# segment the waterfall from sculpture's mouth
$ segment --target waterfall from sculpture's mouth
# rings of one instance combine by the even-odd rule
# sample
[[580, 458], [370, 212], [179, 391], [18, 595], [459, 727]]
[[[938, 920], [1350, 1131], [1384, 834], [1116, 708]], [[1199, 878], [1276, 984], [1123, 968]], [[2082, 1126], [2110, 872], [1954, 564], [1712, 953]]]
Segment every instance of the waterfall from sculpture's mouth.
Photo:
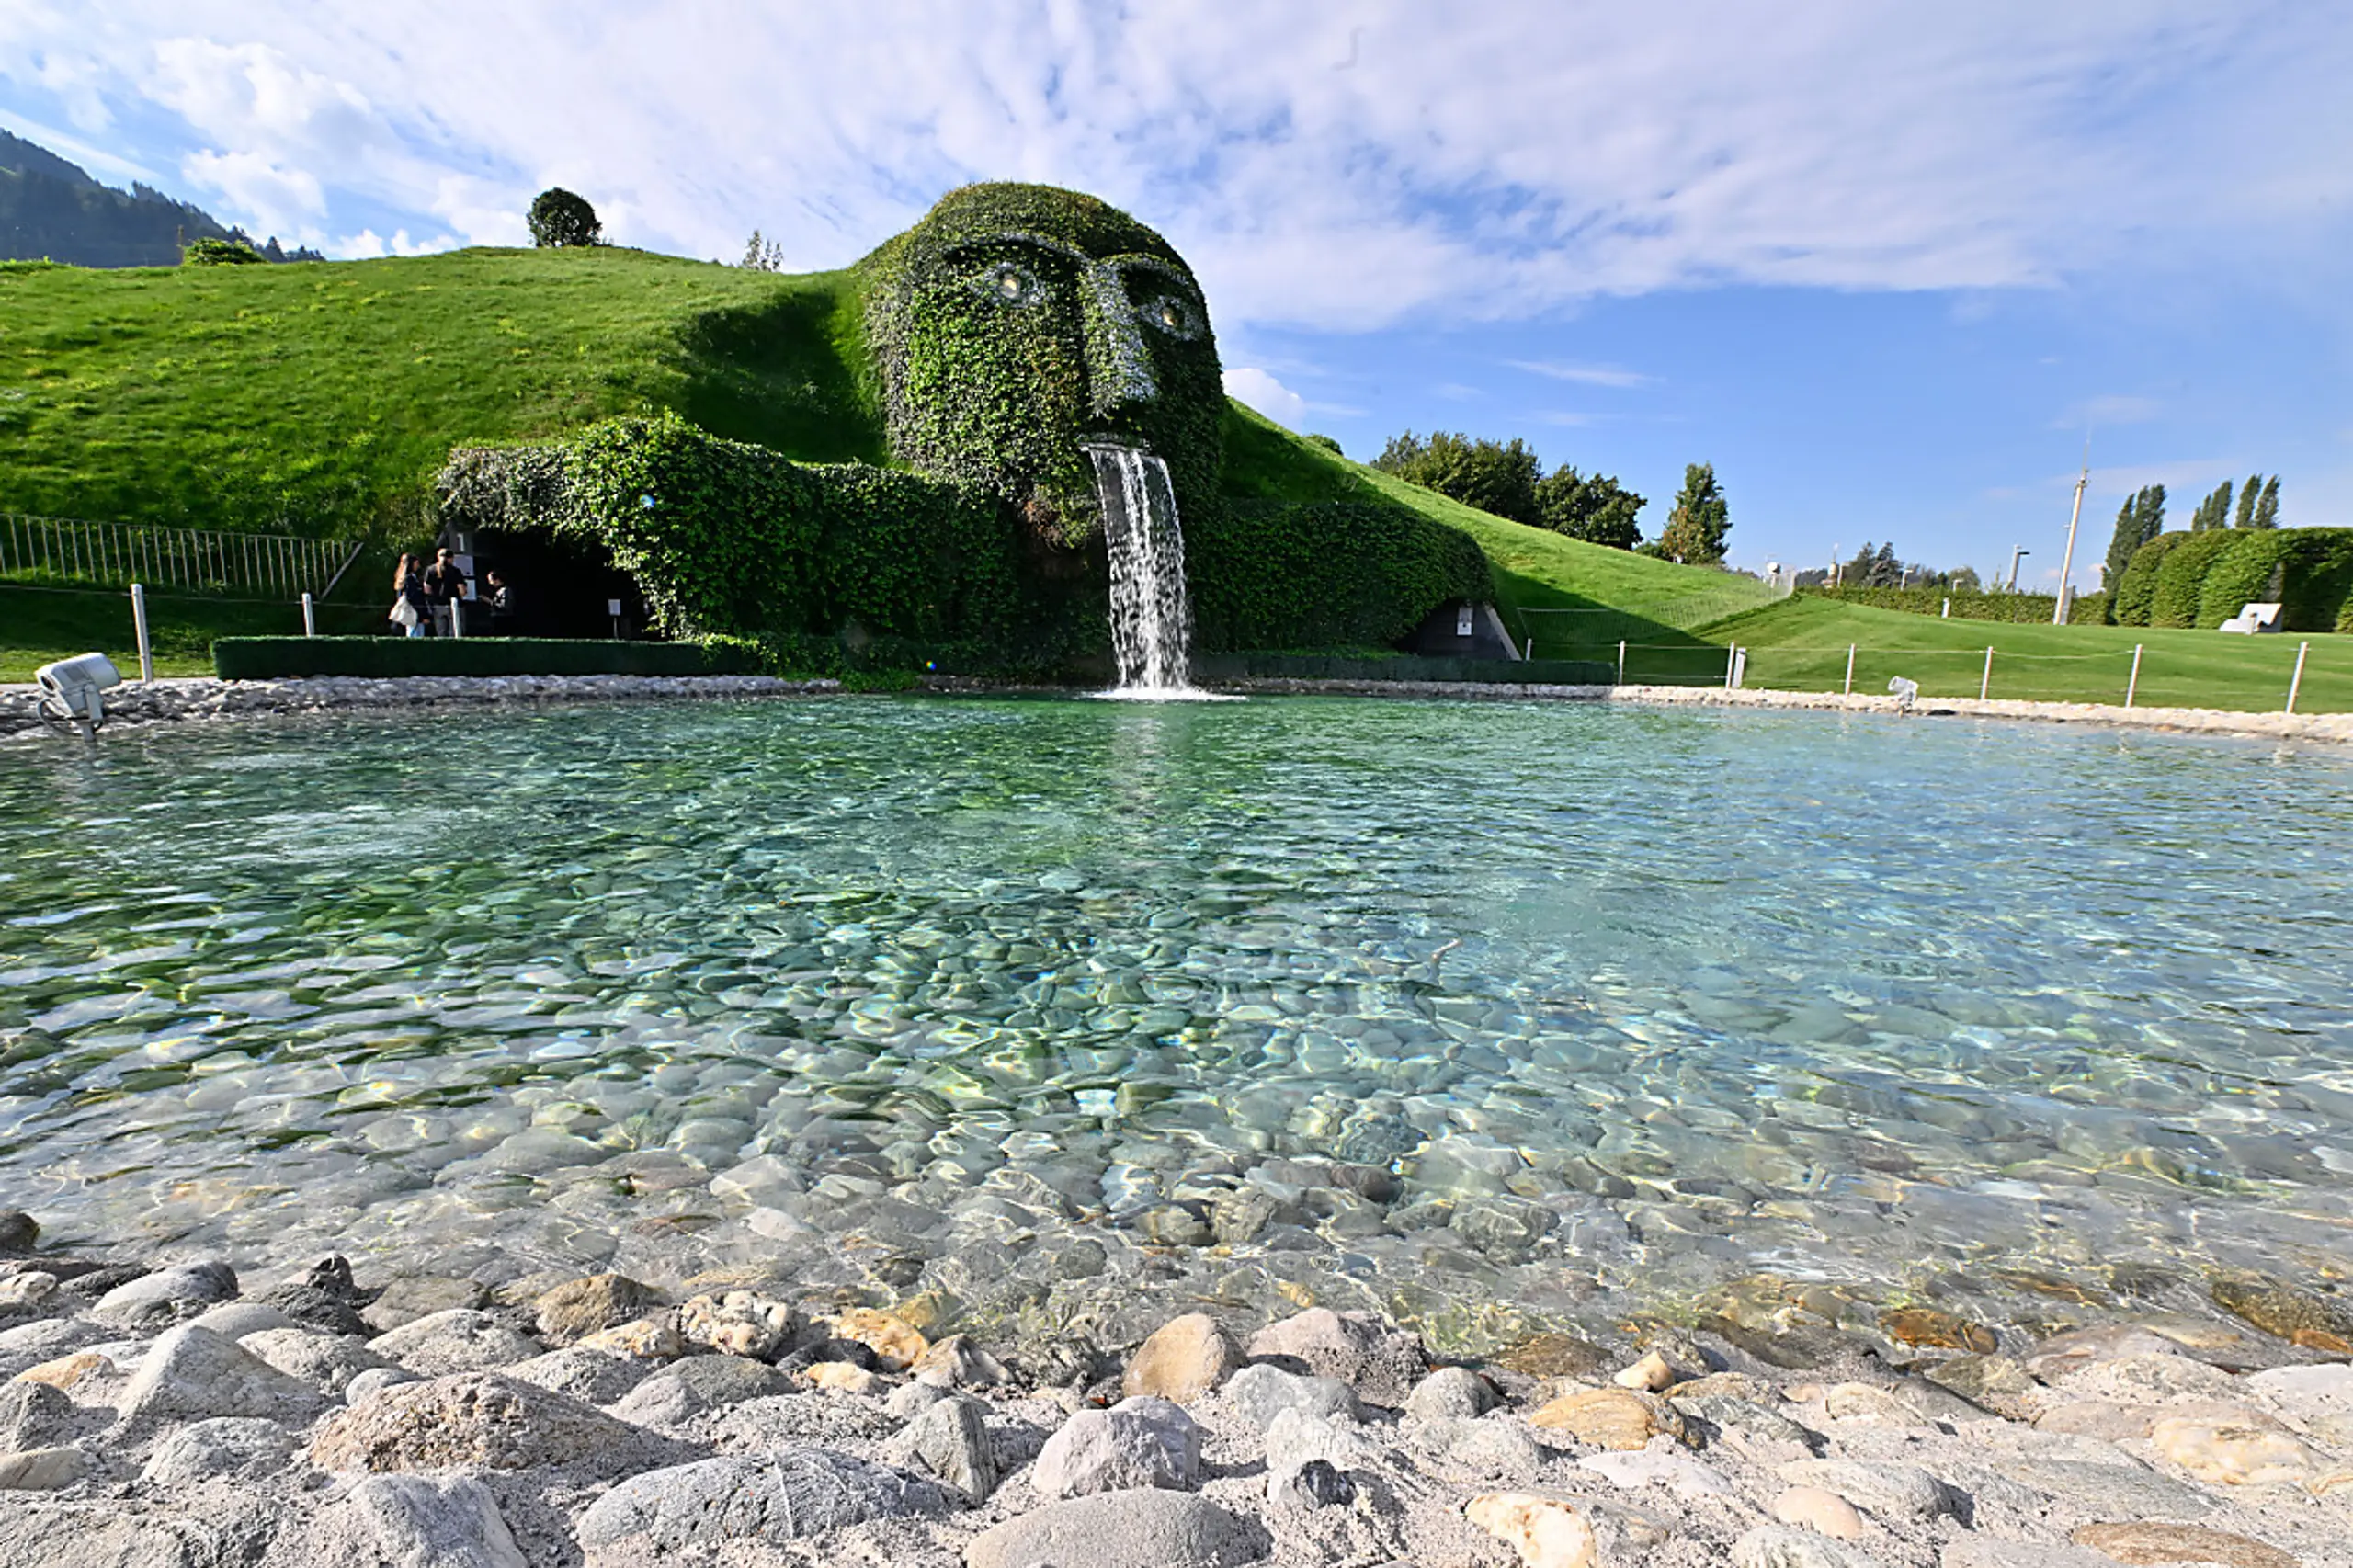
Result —
[[1191, 686], [1189, 650], [1191, 630], [1180, 522], [1168, 471], [1159, 457], [1132, 448], [1092, 443], [1086, 448], [1096, 468], [1109, 564], [1110, 625], [1118, 670], [1118, 688], [1109, 695], [1130, 698], [1192, 698], [1203, 695]]

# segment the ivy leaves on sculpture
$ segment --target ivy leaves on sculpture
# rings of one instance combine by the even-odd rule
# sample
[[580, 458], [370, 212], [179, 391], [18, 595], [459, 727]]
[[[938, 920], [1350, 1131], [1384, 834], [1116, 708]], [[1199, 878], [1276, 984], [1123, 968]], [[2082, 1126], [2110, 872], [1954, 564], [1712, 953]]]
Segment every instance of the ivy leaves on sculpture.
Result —
[[1201, 291], [1188, 266], [1158, 233], [1097, 199], [1043, 186], [984, 183], [949, 193], [916, 225], [868, 257], [867, 324], [881, 381], [887, 430], [894, 454], [918, 471], [983, 486], [1014, 505], [1037, 536], [1066, 548], [1085, 544], [1100, 529], [1099, 509], [1085, 447], [1097, 442], [1142, 448], [1168, 464], [1181, 510], [1211, 502], [1220, 468], [1223, 396], [1215, 345]]

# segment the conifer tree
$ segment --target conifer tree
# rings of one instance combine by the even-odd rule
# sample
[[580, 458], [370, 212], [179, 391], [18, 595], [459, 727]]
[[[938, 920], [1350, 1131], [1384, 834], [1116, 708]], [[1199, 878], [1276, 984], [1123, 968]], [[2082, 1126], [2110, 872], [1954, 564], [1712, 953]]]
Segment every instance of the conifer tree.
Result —
[[2140, 547], [2163, 530], [2166, 490], [2163, 484], [2145, 485], [2121, 505], [2102, 571], [2102, 590], [2113, 596], [2131, 558]]
[[2254, 514], [2263, 476], [2257, 473], [2251, 476], [2239, 493], [2234, 527], [2243, 531], [2255, 528]]
[[1721, 564], [1729, 530], [1728, 504], [1710, 463], [1687, 464], [1686, 478], [1662, 535], [1651, 552], [1688, 564]]
[[2190, 529], [2193, 533], [2218, 530], [2228, 527], [2234, 490], [2232, 483], [2226, 480], [2200, 504], [2193, 515]]
[[2266, 530], [2278, 528], [2279, 478], [2275, 474], [2265, 483], [2249, 526], [2254, 528]]

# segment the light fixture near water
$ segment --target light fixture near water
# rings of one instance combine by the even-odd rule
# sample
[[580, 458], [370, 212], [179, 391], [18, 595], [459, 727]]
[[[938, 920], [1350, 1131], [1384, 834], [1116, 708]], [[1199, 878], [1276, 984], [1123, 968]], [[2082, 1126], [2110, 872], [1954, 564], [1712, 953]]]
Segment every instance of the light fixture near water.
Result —
[[77, 726], [87, 738], [105, 722], [103, 692], [122, 684], [119, 673], [105, 654], [95, 652], [40, 666], [35, 678], [43, 694], [38, 706], [41, 717], [52, 722]]

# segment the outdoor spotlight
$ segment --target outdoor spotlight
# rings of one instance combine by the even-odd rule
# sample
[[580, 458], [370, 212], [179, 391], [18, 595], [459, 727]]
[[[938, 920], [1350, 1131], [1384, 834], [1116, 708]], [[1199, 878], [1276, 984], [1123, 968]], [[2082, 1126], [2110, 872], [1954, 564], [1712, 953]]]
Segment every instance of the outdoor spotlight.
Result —
[[1888, 687], [1889, 691], [1896, 697], [1899, 710], [1907, 711], [1915, 705], [1918, 693], [1917, 682], [1900, 676], [1891, 677]]
[[54, 722], [78, 723], [85, 734], [92, 733], [104, 721], [103, 690], [122, 685], [120, 674], [104, 654], [94, 652], [39, 667], [35, 677], [43, 693], [40, 710], [43, 717]]

